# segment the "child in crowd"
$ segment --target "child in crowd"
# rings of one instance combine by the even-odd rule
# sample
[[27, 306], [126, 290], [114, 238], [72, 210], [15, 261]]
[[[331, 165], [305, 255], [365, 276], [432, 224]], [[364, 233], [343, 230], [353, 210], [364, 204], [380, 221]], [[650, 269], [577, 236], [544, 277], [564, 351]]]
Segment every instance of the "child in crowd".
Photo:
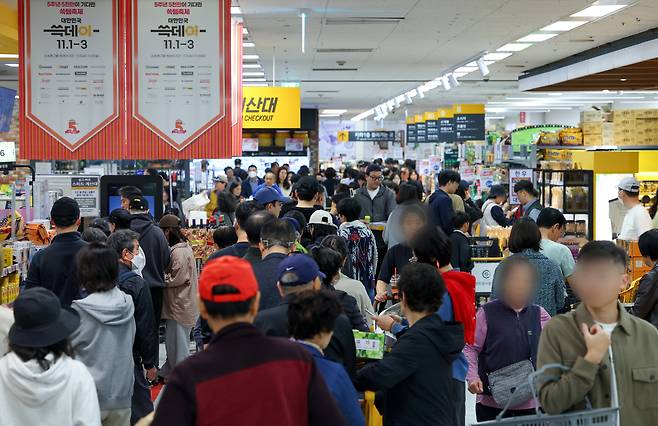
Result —
[[[532, 304], [537, 272], [533, 264], [523, 257], [516, 257], [501, 266], [501, 298], [487, 303], [478, 310], [476, 317], [476, 330], [474, 343], [465, 347], [464, 352], [468, 360], [469, 368], [467, 379], [469, 391], [477, 396], [476, 413], [478, 422], [494, 420], [504, 407], [493, 399], [489, 383], [489, 375], [498, 370], [523, 361], [530, 361], [535, 367], [541, 329], [551, 318], [541, 306]], [[504, 417], [513, 417], [534, 414], [535, 402], [531, 399], [511, 407], [505, 412]]]
[[132, 351], [136, 329], [134, 317], [134, 305], [131, 297], [120, 290], [116, 285], [118, 277], [118, 257], [115, 251], [99, 243], [92, 243], [80, 251], [76, 258], [78, 280], [89, 295], [85, 298], [73, 301], [72, 308], [80, 315], [80, 325], [70, 339], [76, 355], [86, 365], [95, 381], [103, 426], [125, 426], [130, 423], [131, 409], [131, 399], [134, 382], [134, 364]]
[[318, 292], [310, 290], [299, 294], [288, 304], [288, 321], [291, 337], [301, 343], [313, 356], [316, 365], [343, 414], [349, 426], [361, 426], [365, 425], [364, 417], [359, 406], [356, 391], [344, 367], [340, 364], [325, 358], [324, 351], [331, 341], [336, 320], [342, 310], [341, 305], [333, 293], [323, 290]]
[[100, 426], [99, 403], [93, 379], [85, 365], [75, 359], [69, 341], [69, 336], [80, 325], [80, 318], [69, 310], [60, 308], [60, 300], [49, 290], [37, 287], [23, 291], [14, 303], [15, 322], [10, 329], [9, 338], [10, 352], [0, 360], [0, 424], [7, 426], [42, 425], [47, 426], [77, 425]]
[[471, 224], [468, 214], [458, 211], [453, 218], [453, 224], [455, 229], [450, 236], [452, 247], [452, 251], [451, 264], [454, 269], [464, 272], [471, 272], [474, 266], [472, 259], [472, 254], [469, 231]]
[[551, 415], [568, 411], [586, 409], [586, 398], [594, 408], [620, 407], [620, 425], [654, 425], [658, 414], [658, 330], [649, 323], [631, 315], [618, 302], [618, 293], [627, 287], [629, 280], [626, 268], [627, 257], [624, 251], [613, 243], [606, 241], [591, 241], [581, 249], [574, 277], [574, 289], [582, 302], [576, 310], [553, 318], [544, 329], [540, 340], [537, 367], [552, 364], [561, 364], [569, 368], [568, 372], [548, 370], [559, 379], [542, 383], [539, 392], [542, 408]]
[[171, 252], [171, 263], [165, 271], [165, 284], [163, 310], [162, 316], [166, 323], [165, 347], [167, 354], [167, 360], [160, 370], [159, 375], [165, 378], [177, 364], [190, 355], [190, 333], [196, 322], [198, 315], [196, 300], [198, 279], [195, 256], [186, 238], [182, 233], [180, 227], [181, 220], [175, 215], [166, 215], [161, 218], [159, 225], [168, 241]]

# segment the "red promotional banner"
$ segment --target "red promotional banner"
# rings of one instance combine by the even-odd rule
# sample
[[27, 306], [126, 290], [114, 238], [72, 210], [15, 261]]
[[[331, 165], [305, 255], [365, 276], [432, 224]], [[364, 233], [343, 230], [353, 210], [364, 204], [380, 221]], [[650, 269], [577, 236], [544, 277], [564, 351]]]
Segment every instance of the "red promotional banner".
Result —
[[20, 98], [24, 100], [20, 118], [20, 157], [27, 159], [156, 159], [223, 158], [239, 154], [240, 142], [232, 140], [231, 31], [230, 2], [226, 0], [207, 0], [200, 2], [137, 0], [115, 0], [84, 2], [21, 0], [19, 4], [20, 48]]

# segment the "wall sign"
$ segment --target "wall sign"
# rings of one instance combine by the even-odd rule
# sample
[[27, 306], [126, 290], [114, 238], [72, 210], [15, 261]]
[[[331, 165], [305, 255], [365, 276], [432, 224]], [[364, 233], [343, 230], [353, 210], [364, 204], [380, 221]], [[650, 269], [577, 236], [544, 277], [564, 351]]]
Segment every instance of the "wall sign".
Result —
[[520, 204], [516, 194], [513, 190], [515, 184], [520, 181], [524, 180], [528, 180], [533, 182], [533, 175], [534, 177], [533, 169], [515, 168], [509, 169], [509, 201], [510, 205], [518, 205]]
[[133, 35], [133, 87], [134, 117], [145, 125], [177, 150], [181, 150], [224, 116], [224, 104], [225, 92], [224, 79], [225, 65], [221, 47], [224, 43], [224, 5], [222, 1], [172, 2], [182, 7], [172, 7], [170, 2], [146, 0], [133, 0]]
[[25, 57], [23, 69], [26, 87], [25, 115], [33, 122], [70, 150], [75, 150], [119, 116], [118, 105], [118, 0], [79, 2], [62, 2], [38, 0], [26, 0], [24, 4], [24, 49]]
[[396, 140], [396, 131], [338, 131], [338, 140], [341, 142], [387, 142]]
[[492, 292], [493, 282], [493, 278], [496, 270], [500, 262], [475, 262], [474, 267], [471, 273], [476, 279], [476, 294], [489, 294]]
[[293, 129], [300, 128], [301, 114], [301, 92], [299, 88], [279, 87], [243, 87], [243, 94], [242, 112], [243, 116], [243, 128]]
[[455, 140], [460, 142], [465, 141], [473, 141], [471, 140], [481, 141], [485, 141], [485, 106], [482, 104], [459, 104], [461, 105], [453, 105], [455, 129]]

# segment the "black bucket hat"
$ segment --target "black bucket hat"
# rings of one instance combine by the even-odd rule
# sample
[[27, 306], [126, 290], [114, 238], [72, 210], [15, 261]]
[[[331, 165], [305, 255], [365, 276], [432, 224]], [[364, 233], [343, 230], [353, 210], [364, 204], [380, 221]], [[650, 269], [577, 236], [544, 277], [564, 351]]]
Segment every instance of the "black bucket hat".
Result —
[[22, 291], [13, 306], [15, 322], [10, 329], [8, 336], [9, 342], [14, 345], [31, 348], [47, 347], [68, 338], [78, 327], [81, 320], [75, 311], [62, 308], [56, 295], [48, 289], [38, 287]]

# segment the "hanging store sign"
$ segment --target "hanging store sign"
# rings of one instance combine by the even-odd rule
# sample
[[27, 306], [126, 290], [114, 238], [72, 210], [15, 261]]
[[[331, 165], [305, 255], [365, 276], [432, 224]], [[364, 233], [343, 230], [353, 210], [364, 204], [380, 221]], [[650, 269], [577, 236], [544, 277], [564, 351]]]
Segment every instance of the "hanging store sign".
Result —
[[416, 125], [414, 121], [413, 122], [413, 117], [411, 117], [407, 120], [406, 131], [406, 139], [407, 145], [414, 144], [417, 142], [416, 131]]
[[172, 2], [145, 0], [133, 0], [133, 22], [134, 26], [133, 51], [133, 63], [134, 83], [133, 87], [134, 117], [176, 149], [180, 151], [224, 117], [225, 111], [225, 74], [224, 42], [225, 30], [224, 1]]
[[301, 89], [293, 87], [243, 87], [243, 102], [242, 106], [243, 124], [243, 128], [293, 129], [300, 129], [301, 113]]
[[443, 108], [436, 111], [436, 115], [438, 123], [438, 131], [437, 135], [439, 143], [451, 143], [455, 141], [455, 136], [454, 117], [452, 108]]
[[119, 116], [118, 85], [118, 23], [118, 0], [79, 2], [69, 2], [34, 0], [27, 0], [24, 4], [24, 77], [26, 94], [25, 113], [27, 118], [45, 131], [71, 151], [75, 150]]
[[485, 141], [485, 106], [482, 104], [460, 104], [453, 106], [455, 127], [455, 140], [460, 142], [465, 141]]
[[396, 140], [396, 131], [338, 131], [338, 140], [341, 142], [391, 142]]

